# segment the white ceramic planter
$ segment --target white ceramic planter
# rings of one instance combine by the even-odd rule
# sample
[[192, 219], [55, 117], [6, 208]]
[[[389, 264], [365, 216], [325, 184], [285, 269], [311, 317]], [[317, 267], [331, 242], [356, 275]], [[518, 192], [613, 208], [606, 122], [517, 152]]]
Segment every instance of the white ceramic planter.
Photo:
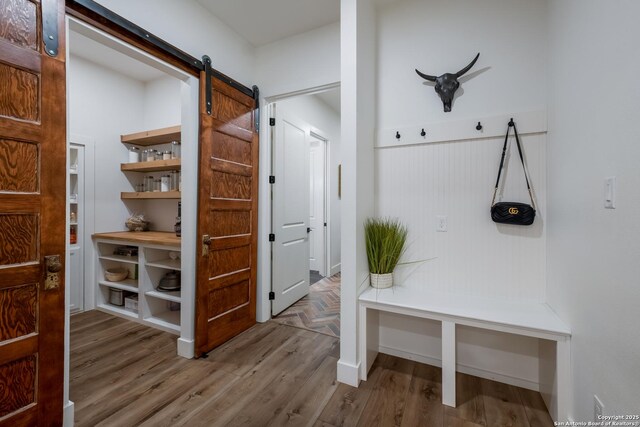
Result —
[[370, 283], [373, 288], [382, 289], [389, 288], [393, 286], [393, 273], [383, 274], [378, 274], [370, 273]]

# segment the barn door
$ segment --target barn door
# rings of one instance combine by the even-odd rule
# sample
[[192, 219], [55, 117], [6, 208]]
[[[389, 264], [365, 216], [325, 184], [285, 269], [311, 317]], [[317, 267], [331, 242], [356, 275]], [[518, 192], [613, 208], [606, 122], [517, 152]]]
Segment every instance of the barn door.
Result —
[[205, 68], [200, 77], [201, 96], [200, 105], [198, 229], [196, 309], [196, 356], [200, 356], [255, 324], [256, 313], [258, 175], [259, 143], [256, 128], [256, 100], [210, 74], [210, 60], [205, 57]]
[[0, 426], [49, 425], [62, 425], [65, 304], [64, 297], [66, 144], [65, 137], [65, 95], [64, 2], [56, 0], [0, 0]]

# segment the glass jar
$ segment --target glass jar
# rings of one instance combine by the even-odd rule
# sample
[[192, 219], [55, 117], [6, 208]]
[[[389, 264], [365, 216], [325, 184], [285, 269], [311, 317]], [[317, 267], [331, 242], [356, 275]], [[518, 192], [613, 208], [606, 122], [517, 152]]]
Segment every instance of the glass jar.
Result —
[[161, 187], [160, 191], [163, 192], [169, 192], [171, 189], [171, 180], [170, 175], [163, 175], [161, 178]]
[[153, 176], [146, 176], [144, 179], [144, 191], [147, 192], [153, 192], [154, 180]]
[[176, 170], [175, 170], [171, 172], [171, 191], [178, 191], [179, 189], [179, 172]]
[[143, 149], [141, 153], [141, 157], [140, 161], [143, 162], [147, 161], [148, 154], [148, 150], [147, 149]]
[[161, 190], [161, 179], [156, 179], [154, 180], [153, 191], [156, 192], [160, 192]]
[[154, 149], [149, 149], [147, 152], [147, 161], [155, 161], [156, 159], [156, 150]]
[[181, 156], [181, 145], [180, 141], [173, 141], [171, 144], [171, 158], [174, 159], [179, 159]]
[[135, 163], [140, 162], [140, 149], [132, 146], [133, 147], [129, 147], [129, 163]]
[[163, 154], [162, 159], [165, 160], [170, 160], [172, 158], [172, 154], [171, 151], [167, 150], [168, 151], [164, 151]]

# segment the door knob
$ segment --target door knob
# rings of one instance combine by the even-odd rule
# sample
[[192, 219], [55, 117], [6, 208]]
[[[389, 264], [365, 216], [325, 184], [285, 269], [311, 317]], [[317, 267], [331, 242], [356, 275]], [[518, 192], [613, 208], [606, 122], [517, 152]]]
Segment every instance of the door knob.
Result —
[[58, 289], [60, 285], [60, 279], [59, 274], [62, 269], [62, 264], [60, 260], [60, 255], [52, 255], [50, 256], [45, 256], [45, 261], [46, 273], [45, 282], [44, 286], [46, 290]]
[[310, 227], [307, 227], [307, 233], [310, 233], [312, 230]]
[[208, 235], [203, 235], [202, 238], [202, 255], [205, 256], [209, 254], [209, 250], [211, 245], [211, 237]]

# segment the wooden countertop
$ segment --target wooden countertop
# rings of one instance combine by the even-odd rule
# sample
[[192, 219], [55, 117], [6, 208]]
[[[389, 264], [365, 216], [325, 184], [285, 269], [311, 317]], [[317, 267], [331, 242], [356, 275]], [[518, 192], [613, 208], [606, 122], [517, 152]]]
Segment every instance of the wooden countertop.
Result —
[[122, 232], [115, 232], [97, 233], [92, 235], [92, 239], [104, 239], [145, 244], [159, 245], [175, 247], [179, 248], [181, 244], [181, 238], [176, 236], [174, 232], [160, 232], [156, 231], [138, 232], [120, 231]]

